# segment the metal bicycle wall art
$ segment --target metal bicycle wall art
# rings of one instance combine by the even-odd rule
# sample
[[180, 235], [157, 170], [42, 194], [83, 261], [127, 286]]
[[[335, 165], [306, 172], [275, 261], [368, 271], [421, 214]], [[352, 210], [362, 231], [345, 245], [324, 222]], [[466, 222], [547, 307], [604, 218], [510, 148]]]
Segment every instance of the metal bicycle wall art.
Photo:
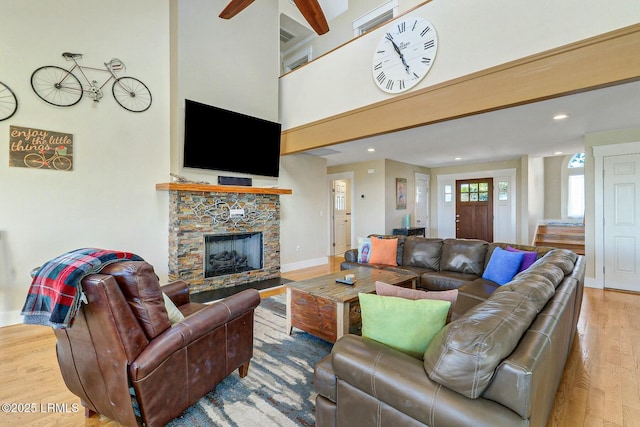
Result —
[[[103, 88], [113, 80], [111, 90], [114, 98], [119, 105], [128, 111], [137, 112], [144, 112], [151, 106], [152, 98], [150, 90], [143, 82], [135, 78], [127, 76], [119, 76], [119, 73], [125, 72], [126, 68], [123, 62], [116, 58], [104, 63], [104, 68], [91, 67], [80, 65], [78, 61], [82, 58], [82, 54], [65, 52], [61, 54], [66, 60], [74, 62], [69, 69], [53, 65], [42, 66], [33, 72], [31, 78], [31, 85], [34, 91], [41, 99], [50, 104], [62, 107], [69, 107], [78, 103], [86, 95], [98, 103], [103, 97]], [[99, 81], [89, 77], [88, 74], [99, 74], [98, 72], [107, 73], [105, 81]]]
[[9, 86], [0, 81], [0, 121], [6, 120], [12, 117], [16, 113], [18, 105], [18, 101], [16, 96]]

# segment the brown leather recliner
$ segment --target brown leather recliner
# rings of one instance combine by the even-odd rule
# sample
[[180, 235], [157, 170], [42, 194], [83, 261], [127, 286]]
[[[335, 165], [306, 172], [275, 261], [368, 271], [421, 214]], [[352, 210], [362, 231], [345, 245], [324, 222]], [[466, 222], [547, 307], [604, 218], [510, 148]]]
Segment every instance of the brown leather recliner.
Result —
[[[64, 381], [71, 392], [80, 397], [87, 416], [98, 413], [128, 426], [163, 426], [196, 402], [236, 369], [241, 377], [246, 376], [253, 351], [254, 309], [261, 303], [258, 290], [249, 289], [211, 304], [190, 303], [188, 284], [180, 281], [161, 287], [151, 265], [143, 261], [123, 261], [105, 266], [99, 274], [92, 274], [82, 279], [82, 288], [88, 302], [82, 306], [70, 328], [54, 329], [57, 340], [57, 357]], [[163, 299], [162, 292], [168, 295], [186, 318], [171, 325]]]

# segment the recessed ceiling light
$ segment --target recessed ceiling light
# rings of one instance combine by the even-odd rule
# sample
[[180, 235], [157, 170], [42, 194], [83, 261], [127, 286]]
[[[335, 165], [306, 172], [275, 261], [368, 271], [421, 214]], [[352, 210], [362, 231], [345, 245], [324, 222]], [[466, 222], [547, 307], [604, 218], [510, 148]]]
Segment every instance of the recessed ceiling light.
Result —
[[375, 152], [375, 148], [368, 148], [367, 151], [371, 152]]
[[557, 151], [553, 153], [555, 154], [553, 155], [559, 155], [564, 153], [561, 151]]
[[457, 161], [463, 159], [460, 157], [456, 157], [453, 159]]
[[569, 116], [568, 114], [560, 113], [562, 114], [558, 114], [553, 117], [554, 120], [563, 120], [568, 118]]

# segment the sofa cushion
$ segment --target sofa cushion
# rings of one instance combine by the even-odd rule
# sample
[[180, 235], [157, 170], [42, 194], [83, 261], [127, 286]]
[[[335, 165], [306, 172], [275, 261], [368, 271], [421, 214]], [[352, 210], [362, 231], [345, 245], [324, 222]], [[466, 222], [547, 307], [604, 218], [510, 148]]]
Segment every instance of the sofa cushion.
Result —
[[513, 252], [502, 249], [498, 247], [493, 252], [487, 266], [482, 275], [482, 278], [493, 281], [501, 285], [503, 285], [508, 282], [517, 274], [524, 257], [524, 253], [520, 252]]
[[370, 263], [375, 264], [383, 264], [393, 266], [398, 266], [396, 255], [397, 255], [398, 239], [387, 239], [371, 238], [371, 254], [369, 260]]
[[446, 301], [427, 299], [411, 300], [403, 298], [390, 296], [380, 296], [375, 294], [359, 293], [359, 300], [361, 309], [362, 325], [362, 336], [385, 344], [397, 350], [417, 358], [421, 358], [432, 339], [442, 328], [446, 323], [446, 319], [451, 302]]
[[443, 240], [436, 238], [427, 238], [415, 236], [411, 236], [406, 238], [404, 246], [404, 251], [402, 263], [403, 266], [407, 266], [427, 268], [436, 271], [440, 270], [440, 257], [442, 248]]
[[516, 292], [525, 296], [531, 300], [535, 306], [537, 311], [541, 311], [548, 301], [555, 293], [555, 285], [547, 278], [537, 274], [533, 273], [525, 276], [521, 275], [505, 285], [498, 288], [494, 293], [503, 292]]
[[368, 263], [370, 258], [371, 252], [371, 238], [364, 238], [358, 237], [357, 263]]
[[572, 272], [578, 256], [575, 252], [569, 250], [561, 249], [556, 249], [547, 253], [544, 257], [546, 262], [550, 262], [562, 269], [563, 273], [566, 275]]
[[514, 248], [511, 246], [507, 246], [506, 250], [510, 252], [520, 252], [524, 254], [522, 262], [518, 270], [518, 272], [524, 271], [532, 265], [537, 259], [538, 253], [534, 251], [526, 251], [519, 249]]
[[428, 299], [448, 301], [451, 303], [447, 316], [446, 322], [449, 322], [454, 311], [458, 295], [458, 290], [456, 289], [443, 291], [425, 291], [406, 288], [385, 283], [377, 280], [375, 283], [376, 290], [376, 294], [382, 296], [394, 296], [411, 300], [424, 299]]
[[148, 339], [153, 339], [171, 326], [162, 294], [158, 278], [154, 271], [153, 266], [143, 261], [123, 261], [105, 266], [101, 271], [104, 274], [112, 275], [120, 287], [128, 303], [138, 320]]
[[447, 290], [460, 288], [462, 286], [479, 278], [479, 275], [444, 271], [438, 272], [425, 272], [420, 275], [420, 287], [428, 290], [437, 291]]
[[440, 261], [440, 270], [470, 274], [480, 277], [484, 271], [485, 261], [488, 246], [488, 242], [474, 239], [444, 239], [443, 244]]
[[558, 286], [560, 282], [564, 279], [565, 275], [561, 267], [555, 264], [553, 258], [548, 258], [545, 254], [545, 256], [537, 261], [528, 269], [518, 274], [518, 277], [522, 276], [526, 277], [530, 274], [535, 274], [544, 276], [552, 282], [554, 286]]
[[480, 278], [476, 279], [476, 280], [466, 283], [458, 289], [459, 295], [466, 295], [477, 299], [481, 301], [488, 300], [496, 290], [502, 286], [493, 281]]
[[537, 314], [536, 306], [525, 296], [515, 292], [502, 292], [493, 294], [490, 299], [477, 305], [474, 309], [445, 326], [433, 339], [424, 354], [424, 365], [429, 378], [471, 399], [479, 397], [492, 380], [494, 371], [500, 362], [513, 351], [522, 336]]

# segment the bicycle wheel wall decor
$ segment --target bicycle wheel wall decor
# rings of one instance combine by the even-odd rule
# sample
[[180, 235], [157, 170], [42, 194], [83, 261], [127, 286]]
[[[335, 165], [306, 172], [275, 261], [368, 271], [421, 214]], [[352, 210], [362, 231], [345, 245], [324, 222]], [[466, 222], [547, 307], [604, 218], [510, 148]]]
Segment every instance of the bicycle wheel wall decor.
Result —
[[0, 81], [0, 121], [6, 120], [13, 116], [16, 112], [18, 107], [18, 101], [16, 96], [12, 90], [7, 85]]
[[68, 171], [72, 170], [73, 164], [73, 134], [24, 127], [10, 126], [10, 138], [9, 167], [23, 167], [37, 169], [48, 169], [64, 171]]
[[[119, 75], [127, 69], [123, 62], [116, 58], [104, 63], [104, 68], [87, 66], [80, 63], [83, 55], [79, 53], [65, 52], [61, 54], [66, 60], [74, 62], [70, 68], [64, 68], [54, 65], [46, 65], [38, 68], [31, 74], [31, 86], [36, 95], [44, 101], [52, 105], [62, 107], [69, 107], [77, 104], [86, 96], [98, 103], [104, 96], [103, 89], [109, 82], [113, 81], [111, 88], [113, 96], [117, 104], [129, 112], [144, 112], [150, 108], [152, 101], [152, 95], [146, 84], [136, 78]], [[101, 72], [107, 75], [102, 79], [90, 79], [85, 72], [87, 70], [93, 73]]]

